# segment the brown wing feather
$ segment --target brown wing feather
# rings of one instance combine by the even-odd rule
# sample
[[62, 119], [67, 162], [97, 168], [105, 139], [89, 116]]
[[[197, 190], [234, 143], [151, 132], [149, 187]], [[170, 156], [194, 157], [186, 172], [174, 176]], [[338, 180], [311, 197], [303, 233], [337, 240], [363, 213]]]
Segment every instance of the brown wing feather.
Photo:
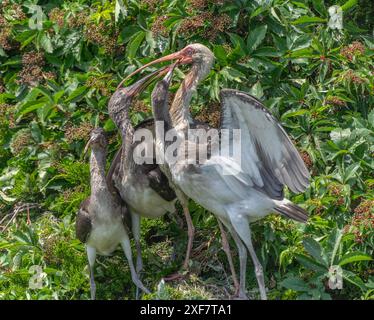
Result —
[[90, 201], [90, 197], [88, 197], [82, 202], [76, 218], [76, 236], [81, 242], [85, 243], [87, 240], [91, 231], [92, 225], [91, 218], [89, 214], [88, 208]]

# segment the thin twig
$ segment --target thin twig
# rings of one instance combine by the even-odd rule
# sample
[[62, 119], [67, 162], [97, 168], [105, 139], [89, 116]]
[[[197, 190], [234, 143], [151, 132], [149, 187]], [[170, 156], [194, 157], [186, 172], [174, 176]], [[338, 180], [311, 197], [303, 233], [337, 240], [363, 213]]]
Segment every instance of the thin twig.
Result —
[[30, 225], [31, 225], [30, 212], [30, 208], [28, 204], [27, 207], [27, 224]]
[[39, 204], [33, 203], [26, 203], [28, 204], [24, 204], [16, 205], [16, 206], [12, 212], [12, 213], [7, 215], [2, 219], [1, 223], [3, 223], [4, 222], [6, 217], [11, 216], [10, 220], [8, 222], [4, 227], [0, 226], [3, 230], [1, 231], [4, 232], [8, 229], [12, 222], [14, 222], [16, 218], [19, 213], [25, 211], [26, 209], [29, 215], [29, 210], [35, 208], [39, 208]]

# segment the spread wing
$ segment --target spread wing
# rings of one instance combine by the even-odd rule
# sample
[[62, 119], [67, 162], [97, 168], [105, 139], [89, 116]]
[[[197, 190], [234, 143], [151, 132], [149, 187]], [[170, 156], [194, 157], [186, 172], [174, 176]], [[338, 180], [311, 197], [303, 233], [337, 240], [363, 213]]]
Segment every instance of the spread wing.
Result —
[[262, 103], [255, 98], [245, 93], [235, 90], [225, 89], [221, 91], [222, 114], [221, 117], [221, 129], [241, 129], [241, 137], [242, 145], [241, 150], [242, 156], [241, 160], [242, 176], [248, 185], [253, 184], [255, 188], [260, 189], [274, 199], [283, 199], [283, 185], [287, 185], [293, 192], [301, 192], [305, 190], [309, 184], [309, 173], [297, 150], [280, 124], [263, 105]]
[[82, 202], [76, 218], [76, 236], [81, 242], [85, 243], [87, 240], [91, 231], [92, 226], [91, 219], [91, 218], [89, 214], [88, 207], [90, 201], [90, 197], [89, 197]]

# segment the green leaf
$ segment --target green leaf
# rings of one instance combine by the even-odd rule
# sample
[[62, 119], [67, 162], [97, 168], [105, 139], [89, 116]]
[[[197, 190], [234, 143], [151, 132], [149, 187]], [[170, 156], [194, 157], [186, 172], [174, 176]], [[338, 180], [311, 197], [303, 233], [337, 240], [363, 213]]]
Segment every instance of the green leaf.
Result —
[[116, 126], [112, 119], [108, 119], [105, 123], [103, 129], [104, 127], [104, 130], [108, 132], [116, 130]]
[[215, 73], [213, 77], [211, 78], [210, 95], [214, 100], [219, 100], [219, 74]]
[[312, 3], [312, 4], [314, 8], [320, 15], [325, 16], [326, 16], [326, 8], [324, 2], [324, 0], [313, 0]]
[[39, 101], [31, 101], [33, 102], [29, 102], [23, 105], [23, 107], [19, 110], [18, 115], [21, 116], [29, 113], [45, 106], [48, 102], [46, 101], [41, 102]]
[[7, 57], [7, 55], [5, 51], [4, 51], [2, 47], [0, 47], [0, 56]]
[[306, 251], [319, 263], [326, 266], [327, 268], [327, 263], [326, 259], [323, 258], [322, 249], [322, 248], [319, 242], [318, 242], [312, 238], [306, 238], [303, 240], [303, 244]]
[[355, 177], [356, 173], [360, 168], [360, 163], [353, 163], [348, 167], [347, 167], [344, 173], [344, 175], [343, 179], [344, 183], [348, 183], [349, 180]]
[[360, 288], [362, 291], [366, 291], [366, 287], [364, 281], [363, 283], [362, 279], [352, 272], [351, 271], [343, 270], [343, 278], [353, 284]]
[[119, 21], [119, 17], [122, 12], [124, 19], [127, 15], [127, 11], [123, 3], [123, 0], [116, 0], [115, 7], [115, 22], [117, 23]]
[[296, 111], [289, 111], [285, 113], [281, 116], [281, 119], [284, 120], [284, 119], [298, 116], [303, 115], [310, 112], [309, 111], [309, 110], [304, 109], [300, 109]]
[[21, 49], [22, 49], [32, 42], [34, 38], [38, 35], [38, 31], [36, 30], [27, 30], [17, 35], [15, 38], [17, 41], [21, 42]]
[[346, 11], [356, 5], [357, 5], [357, 2], [359, 1], [355, 0], [350, 0], [348, 1], [340, 7], [344, 11]]
[[9, 202], [13, 202], [17, 200], [17, 198], [7, 196], [5, 193], [0, 190], [0, 198], [4, 201]]
[[343, 236], [343, 233], [341, 229], [335, 228], [330, 235], [327, 241], [328, 241], [328, 245], [331, 249], [332, 247], [332, 251], [330, 259], [330, 265], [333, 265], [335, 260], [335, 257], [337, 253], [339, 247]]
[[263, 6], [259, 6], [256, 10], [251, 13], [250, 18], [251, 19], [268, 10], [269, 9]]
[[323, 265], [318, 263], [314, 260], [307, 256], [302, 254], [295, 254], [296, 260], [300, 263], [307, 269], [309, 269], [320, 273], [324, 273], [328, 271], [328, 269], [324, 266]]
[[304, 49], [310, 46], [312, 40], [310, 36], [307, 34], [292, 34], [288, 37], [287, 38], [287, 45], [288, 49], [294, 51], [302, 49]]
[[247, 49], [249, 53], [253, 52], [261, 43], [264, 39], [266, 34], [267, 29], [267, 25], [262, 25], [252, 30], [249, 34], [247, 40]]
[[280, 285], [288, 289], [294, 290], [295, 291], [308, 292], [310, 289], [310, 287], [302, 280], [298, 278], [294, 277], [290, 277], [280, 282]]
[[229, 80], [238, 82], [242, 82], [242, 78], [244, 78], [245, 77], [243, 73], [242, 73], [236, 69], [229, 67], [224, 67], [220, 72], [220, 73], [224, 78]]
[[53, 52], [53, 48], [52, 43], [49, 37], [45, 34], [43, 34], [41, 38], [41, 42], [40, 43], [42, 47], [46, 52], [51, 53]]
[[280, 57], [282, 56], [282, 52], [278, 51], [276, 48], [272, 47], [261, 47], [253, 52], [252, 55], [252, 56], [265, 57]]
[[374, 259], [369, 255], [365, 253], [359, 252], [350, 252], [352, 253], [345, 254], [340, 260], [338, 264], [341, 266], [345, 265], [346, 264], [355, 262], [360, 261], [370, 261]]
[[323, 18], [307, 16], [303, 16], [293, 21], [292, 22], [293, 25], [304, 24], [305, 24], [324, 23], [328, 21], [327, 20]]
[[263, 94], [263, 90], [260, 82], [256, 82], [252, 87], [250, 90], [250, 94], [254, 96], [259, 99], [261, 99], [262, 98], [264, 93]]
[[86, 93], [88, 90], [89, 89], [85, 86], [81, 86], [74, 90], [65, 101], [66, 102], [76, 102], [80, 100]]
[[120, 37], [119, 42], [122, 43], [126, 43], [130, 41], [134, 36], [135, 34], [141, 30], [139, 26], [135, 25], [130, 25], [130, 26], [123, 28], [123, 29], [120, 34]]
[[223, 66], [227, 64], [227, 55], [225, 50], [222, 46], [218, 45], [215, 45], [213, 48], [213, 52], [215, 57], [219, 63], [219, 64]]
[[65, 91], [63, 90], [61, 90], [57, 92], [53, 95], [53, 102], [56, 104], [60, 101], [61, 97], [65, 94]]
[[145, 37], [145, 33], [144, 31], [140, 31], [138, 32], [137, 32], [129, 43], [127, 47], [127, 55], [129, 59], [133, 59], [134, 58], [139, 47], [141, 43]]
[[243, 56], [247, 54], [247, 49], [244, 40], [239, 36], [235, 34], [231, 33], [229, 33], [230, 39], [233, 44], [235, 49], [233, 50], [235, 51], [241, 56]]

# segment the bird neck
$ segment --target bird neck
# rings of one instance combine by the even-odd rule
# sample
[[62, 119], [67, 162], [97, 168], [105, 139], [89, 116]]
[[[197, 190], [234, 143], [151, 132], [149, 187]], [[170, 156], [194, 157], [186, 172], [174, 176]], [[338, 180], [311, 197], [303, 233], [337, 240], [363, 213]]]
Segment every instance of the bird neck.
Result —
[[192, 65], [191, 70], [186, 76], [176, 94], [172, 104], [170, 108], [170, 114], [172, 125], [175, 128], [179, 130], [187, 130], [189, 126], [189, 121], [191, 117], [189, 108], [193, 93], [197, 90], [196, 89], [197, 85], [201, 82], [210, 71], [212, 65], [213, 59], [203, 59], [198, 62], [196, 62]]
[[133, 97], [128, 96], [123, 89], [119, 89], [114, 93], [109, 102], [108, 107], [109, 112], [110, 116], [120, 131], [121, 136], [122, 140], [122, 154], [126, 156], [121, 158], [121, 162], [124, 169], [128, 169], [132, 165], [133, 159], [132, 154], [133, 148], [132, 148], [134, 132], [134, 128], [132, 125], [129, 115], [129, 108], [133, 100]]
[[90, 164], [91, 190], [91, 195], [100, 195], [107, 190], [107, 185], [105, 172], [106, 160], [106, 149], [98, 148], [96, 147], [91, 149]]
[[158, 108], [152, 106], [152, 111], [154, 120], [157, 121], [162, 121], [164, 122], [166, 127], [171, 126], [172, 122], [170, 116], [167, 102], [168, 100], [168, 95], [164, 98], [166, 99], [165, 104]]
[[122, 136], [123, 142], [128, 141], [132, 141], [134, 130], [129, 115], [129, 108], [133, 101], [133, 97], [127, 95], [123, 89], [119, 89], [114, 93], [109, 102], [108, 107], [109, 114], [112, 119], [116, 125], [120, 130]]

